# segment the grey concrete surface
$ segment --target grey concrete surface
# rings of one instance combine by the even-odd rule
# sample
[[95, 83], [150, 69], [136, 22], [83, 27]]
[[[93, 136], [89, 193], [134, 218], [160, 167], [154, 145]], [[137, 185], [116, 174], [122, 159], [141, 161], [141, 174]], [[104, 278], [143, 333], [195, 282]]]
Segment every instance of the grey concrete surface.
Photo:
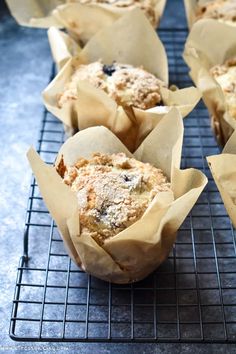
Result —
[[[51, 67], [51, 57], [47, 40], [46, 31], [42, 30], [19, 27], [10, 16], [2, 0], [0, 6], [0, 158], [0, 215], [1, 219], [0, 228], [0, 352], [6, 353], [11, 352], [15, 353], [34, 352], [51, 353], [55, 352], [62, 353], [142, 353], [147, 354], [154, 353], [236, 353], [235, 346], [230, 345], [158, 344], [98, 344], [56, 343], [52, 344], [46, 343], [21, 343], [12, 341], [8, 335], [9, 323], [17, 266], [22, 250], [22, 239], [28, 192], [31, 173], [25, 156], [28, 146], [36, 144], [41, 117], [43, 108], [40, 93], [47, 84]], [[182, 0], [169, 0], [162, 26], [185, 26]]]

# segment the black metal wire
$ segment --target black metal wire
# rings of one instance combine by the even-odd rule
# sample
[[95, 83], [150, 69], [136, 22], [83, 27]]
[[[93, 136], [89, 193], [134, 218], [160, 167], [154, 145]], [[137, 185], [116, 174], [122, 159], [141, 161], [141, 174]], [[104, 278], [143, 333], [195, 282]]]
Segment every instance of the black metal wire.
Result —
[[[12, 339], [20, 341], [36, 341], [139, 342], [236, 342], [236, 244], [235, 233], [208, 168], [205, 157], [219, 152], [210, 127], [208, 112], [201, 102], [188, 118], [184, 120], [185, 132], [182, 164], [183, 168], [196, 167], [205, 172], [209, 179], [209, 183], [196, 205], [179, 230], [177, 240], [168, 260], [146, 279], [138, 283], [120, 286], [103, 282], [86, 274], [73, 264], [66, 253], [56, 227], [50, 217], [39, 194], [36, 182], [32, 179], [31, 190], [27, 210], [26, 225], [24, 237], [24, 251], [19, 263], [11, 317], [10, 334]], [[184, 88], [191, 85], [187, 68], [182, 59], [183, 46], [187, 34], [186, 30], [165, 30], [158, 31], [168, 52], [169, 62], [170, 82]], [[43, 117], [38, 148], [39, 153], [48, 163], [52, 163], [64, 139], [63, 125], [45, 110]], [[37, 258], [38, 243], [43, 236], [48, 245], [47, 257]], [[28, 255], [28, 243], [30, 239], [30, 246], [30, 259]]]

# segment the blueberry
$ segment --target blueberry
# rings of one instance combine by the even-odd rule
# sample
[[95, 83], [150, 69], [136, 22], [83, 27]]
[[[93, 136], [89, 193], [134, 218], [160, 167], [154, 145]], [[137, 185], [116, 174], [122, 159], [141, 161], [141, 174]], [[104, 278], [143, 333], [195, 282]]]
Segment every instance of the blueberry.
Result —
[[115, 66], [112, 64], [110, 65], [103, 65], [103, 72], [109, 76], [113, 76], [112, 75], [116, 70]]
[[101, 217], [103, 217], [107, 216], [107, 211], [106, 207], [103, 207], [99, 210], [98, 211]]
[[123, 176], [125, 182], [130, 182], [132, 179], [130, 176], [124, 175]]

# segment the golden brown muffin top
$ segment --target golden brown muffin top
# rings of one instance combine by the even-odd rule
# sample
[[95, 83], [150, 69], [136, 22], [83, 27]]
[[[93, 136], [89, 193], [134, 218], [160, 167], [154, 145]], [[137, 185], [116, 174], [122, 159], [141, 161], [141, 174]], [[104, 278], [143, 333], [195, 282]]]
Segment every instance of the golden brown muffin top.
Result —
[[228, 111], [230, 115], [236, 119], [236, 57], [233, 57], [233, 58], [226, 60], [224, 64], [218, 65], [216, 65], [209, 70], [211, 74], [216, 80], [221, 87], [225, 97], [227, 108]]
[[62, 159], [57, 169], [59, 174], [63, 177], [63, 182], [70, 186], [73, 191], [77, 193], [81, 233], [92, 237], [101, 245], [105, 240], [119, 233], [141, 218], [155, 196], [161, 192], [170, 190], [170, 185], [162, 170], [154, 167], [148, 163], [140, 162], [133, 158], [128, 158], [124, 153], [110, 154], [95, 153], [90, 160], [80, 158], [74, 166], [65, 167]]
[[230, 24], [235, 24], [236, 26], [236, 1], [234, 0], [215, 0], [217, 1], [212, 1], [203, 5], [199, 6], [196, 13], [196, 20], [198, 20], [202, 18], [210, 18], [218, 20], [222, 22], [233, 22]]
[[134, 67], [131, 65], [115, 63], [111, 65], [104, 65], [100, 60], [86, 65], [81, 64], [73, 67], [73, 73], [69, 81], [65, 86], [64, 91], [58, 95], [58, 106], [61, 108], [67, 101], [78, 99], [77, 90], [77, 85], [78, 81], [88, 81], [91, 85], [104, 91], [120, 105], [127, 107], [133, 106], [142, 109], [148, 109], [160, 104], [161, 102], [161, 95], [160, 90], [161, 86], [166, 86], [163, 82], [150, 73], [145, 70], [141, 67]]

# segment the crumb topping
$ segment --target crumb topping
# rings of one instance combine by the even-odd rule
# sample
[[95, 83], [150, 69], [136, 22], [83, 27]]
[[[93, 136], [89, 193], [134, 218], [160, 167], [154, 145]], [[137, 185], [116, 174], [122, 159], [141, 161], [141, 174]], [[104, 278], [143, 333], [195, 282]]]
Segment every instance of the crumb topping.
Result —
[[114, 63], [111, 65], [104, 65], [100, 60], [91, 64], [75, 66], [73, 69], [73, 73], [69, 81], [65, 86], [64, 91], [58, 95], [58, 105], [60, 108], [69, 100], [75, 100], [78, 98], [77, 93], [77, 81], [87, 81], [95, 87], [103, 90], [120, 105], [126, 107], [133, 106], [145, 110], [153, 107], [161, 103], [160, 87], [166, 85], [152, 74], [147, 72], [141, 67], [134, 67], [130, 65]]
[[[143, 214], [157, 193], [170, 190], [170, 184], [167, 179], [162, 170], [158, 169], [147, 163], [143, 163], [132, 158], [129, 158], [123, 153], [109, 155], [107, 154], [95, 153], [90, 160], [82, 158], [73, 166], [66, 167], [64, 175], [61, 174], [62, 169], [58, 170], [62, 177], [65, 184], [71, 187], [72, 190], [77, 193], [81, 233], [93, 237], [99, 244], [103, 244], [105, 240], [117, 234], [125, 229], [139, 219]], [[63, 163], [63, 160], [61, 160], [60, 167]]]
[[211, 75], [214, 77], [221, 87], [225, 97], [227, 107], [227, 111], [228, 111], [230, 115], [236, 119], [236, 57], [235, 57], [228, 60], [223, 64], [214, 66], [210, 71]]
[[196, 20], [198, 20], [202, 18], [210, 18], [215, 19], [221, 22], [226, 22], [232, 25], [236, 25], [236, 1], [234, 0], [215, 0], [217, 1], [212, 1], [203, 5], [198, 7], [196, 14]]
[[155, 0], [70, 0], [67, 2], [78, 2], [82, 4], [104, 4], [114, 6], [120, 8], [127, 8], [131, 9], [139, 7], [145, 14], [153, 26], [156, 27], [157, 25], [158, 20], [155, 12], [155, 8], [157, 1]]

